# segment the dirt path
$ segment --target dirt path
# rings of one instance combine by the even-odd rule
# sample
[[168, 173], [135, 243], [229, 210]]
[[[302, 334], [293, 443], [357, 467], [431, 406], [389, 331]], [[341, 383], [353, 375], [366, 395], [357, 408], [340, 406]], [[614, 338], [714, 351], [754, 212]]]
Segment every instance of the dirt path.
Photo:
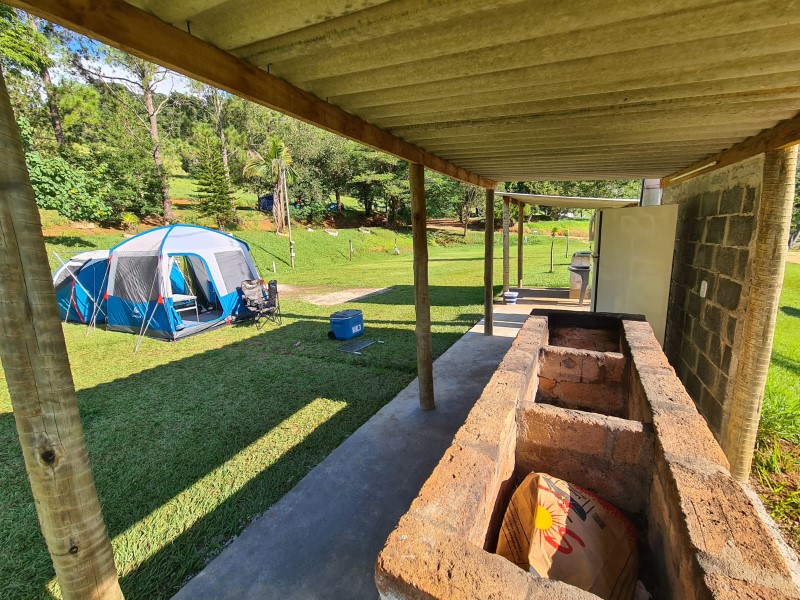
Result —
[[281, 285], [278, 289], [282, 295], [294, 297], [313, 304], [321, 306], [331, 306], [359, 300], [386, 292], [390, 288], [358, 288], [338, 289], [322, 286], [303, 286]]
[[787, 256], [787, 262], [788, 262], [796, 264], [800, 264], [800, 251], [790, 251]]

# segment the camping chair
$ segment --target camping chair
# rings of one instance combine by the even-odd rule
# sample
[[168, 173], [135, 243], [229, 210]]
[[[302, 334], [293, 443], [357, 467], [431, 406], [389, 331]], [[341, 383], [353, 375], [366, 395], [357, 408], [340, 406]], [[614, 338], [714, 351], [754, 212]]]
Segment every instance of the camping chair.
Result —
[[272, 280], [265, 286], [263, 280], [258, 279], [244, 280], [241, 284], [242, 295], [245, 307], [252, 313], [256, 322], [257, 329], [260, 330], [263, 324], [262, 320], [271, 321], [278, 324], [282, 324], [277, 283], [277, 280]]

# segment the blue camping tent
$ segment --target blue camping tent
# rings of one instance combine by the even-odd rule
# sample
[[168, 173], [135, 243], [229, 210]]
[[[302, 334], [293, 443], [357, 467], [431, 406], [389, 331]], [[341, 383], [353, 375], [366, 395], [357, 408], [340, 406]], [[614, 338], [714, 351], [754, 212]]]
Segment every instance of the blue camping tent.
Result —
[[79, 254], [73, 257], [56, 270], [53, 279], [61, 320], [88, 324], [94, 316], [97, 323], [105, 322], [106, 304], [103, 298], [106, 291], [109, 250], [98, 250]]
[[246, 243], [228, 234], [198, 226], [174, 225], [149, 230], [125, 241], [111, 249], [109, 258], [108, 283], [106, 294], [108, 330], [132, 332], [168, 340], [175, 340], [250, 315], [242, 303], [240, 287], [242, 281], [259, 278]]

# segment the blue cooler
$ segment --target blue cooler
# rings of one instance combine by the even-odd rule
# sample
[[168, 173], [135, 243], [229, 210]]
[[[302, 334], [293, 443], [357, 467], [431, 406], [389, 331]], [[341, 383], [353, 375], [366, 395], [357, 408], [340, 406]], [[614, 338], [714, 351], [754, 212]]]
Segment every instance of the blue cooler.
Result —
[[356, 309], [350, 309], [336, 312], [330, 315], [330, 321], [331, 331], [328, 335], [332, 338], [340, 340], [349, 340], [354, 338], [363, 334], [364, 330], [363, 319], [363, 311]]

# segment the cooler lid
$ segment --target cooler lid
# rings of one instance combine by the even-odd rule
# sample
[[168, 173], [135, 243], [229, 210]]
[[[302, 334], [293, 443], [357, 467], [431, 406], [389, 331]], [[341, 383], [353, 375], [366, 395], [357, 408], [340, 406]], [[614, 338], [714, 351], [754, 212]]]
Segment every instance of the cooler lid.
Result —
[[356, 309], [348, 309], [336, 312], [330, 315], [330, 319], [349, 319], [354, 317], [358, 317], [362, 315], [362, 310]]

